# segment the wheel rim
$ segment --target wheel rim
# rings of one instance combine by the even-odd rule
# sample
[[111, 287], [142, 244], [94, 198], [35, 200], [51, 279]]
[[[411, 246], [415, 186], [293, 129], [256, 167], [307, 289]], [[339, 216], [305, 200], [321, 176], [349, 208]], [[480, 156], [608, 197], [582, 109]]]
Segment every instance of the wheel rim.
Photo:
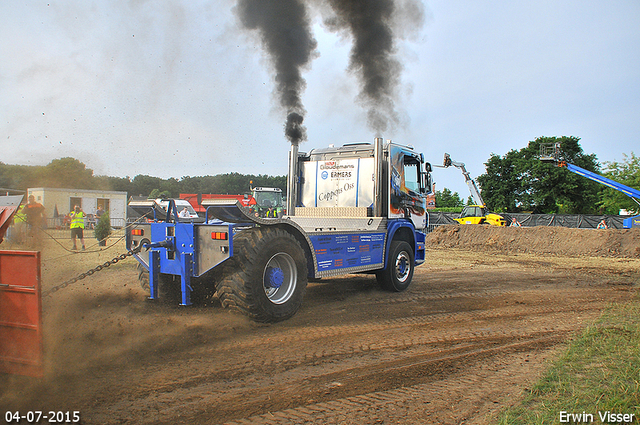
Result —
[[408, 278], [410, 274], [411, 268], [410, 258], [407, 252], [403, 251], [398, 254], [395, 263], [395, 274], [396, 278], [399, 282], [404, 283]]
[[263, 288], [268, 299], [275, 304], [282, 304], [287, 302], [292, 296], [295, 290], [297, 282], [297, 268], [294, 260], [289, 254], [281, 252], [273, 255], [267, 263], [264, 270], [263, 277]]

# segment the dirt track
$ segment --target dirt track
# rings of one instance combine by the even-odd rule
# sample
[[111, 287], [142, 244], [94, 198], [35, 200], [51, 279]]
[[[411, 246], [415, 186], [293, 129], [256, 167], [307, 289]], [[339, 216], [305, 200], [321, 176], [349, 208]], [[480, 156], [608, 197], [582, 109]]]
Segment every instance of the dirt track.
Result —
[[[393, 294], [380, 291], [373, 276], [353, 275], [309, 284], [302, 310], [288, 322], [261, 326], [222, 309], [218, 304], [188, 308], [158, 305], [144, 300], [146, 294], [137, 286], [134, 260], [120, 264], [56, 293], [44, 300], [47, 370], [44, 381], [0, 375], [0, 410], [80, 410], [84, 423], [106, 424], [129, 423], [203, 424], [218, 423], [356, 423], [360, 424], [491, 423], [493, 414], [516, 401], [576, 333], [595, 320], [609, 303], [626, 301], [636, 294], [640, 271], [637, 246], [639, 231], [561, 230], [558, 244], [568, 236], [582, 247], [614, 238], [619, 241], [615, 252], [581, 252], [577, 258], [563, 246], [558, 254], [549, 242], [543, 253], [519, 253], [517, 239], [528, 231], [526, 239], [549, 238], [548, 229], [463, 229], [450, 227], [431, 235], [428, 263], [418, 268], [408, 292]], [[113, 252], [87, 255], [76, 265], [68, 260], [44, 262], [44, 289], [111, 256]], [[56, 258], [45, 251], [42, 258]]]

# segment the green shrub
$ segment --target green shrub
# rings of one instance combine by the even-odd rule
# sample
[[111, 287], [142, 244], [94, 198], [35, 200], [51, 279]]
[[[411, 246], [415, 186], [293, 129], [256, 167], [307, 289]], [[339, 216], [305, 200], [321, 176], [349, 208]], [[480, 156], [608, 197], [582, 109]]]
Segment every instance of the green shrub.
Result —
[[110, 218], [108, 212], [104, 212], [96, 225], [95, 230], [95, 234], [96, 238], [100, 241], [100, 245], [106, 245], [106, 239], [108, 238], [112, 231], [110, 224]]

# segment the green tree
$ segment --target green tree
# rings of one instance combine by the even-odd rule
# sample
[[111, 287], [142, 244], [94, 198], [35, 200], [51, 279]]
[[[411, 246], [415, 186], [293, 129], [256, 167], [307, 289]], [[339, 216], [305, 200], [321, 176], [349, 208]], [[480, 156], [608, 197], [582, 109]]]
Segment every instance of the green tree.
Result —
[[148, 196], [149, 199], [164, 198], [171, 198], [173, 197], [170, 191], [160, 191], [162, 190], [156, 188], [151, 191]]
[[249, 193], [251, 187], [275, 187], [286, 191], [286, 176], [250, 175], [245, 175], [237, 173], [228, 173], [214, 176], [184, 177], [179, 182], [180, 193], [202, 193], [225, 194], [242, 194]]
[[540, 145], [544, 143], [560, 143], [561, 155], [559, 159], [596, 173], [600, 170], [595, 154], [586, 155], [579, 144], [579, 137], [558, 137], [541, 137], [529, 142], [528, 146], [518, 151], [511, 151], [503, 157], [493, 155], [486, 164], [486, 172], [477, 179], [482, 189], [483, 197], [489, 208], [498, 211], [515, 212], [525, 210], [537, 213], [575, 213], [584, 214], [597, 212], [598, 193], [600, 189], [598, 184], [588, 179], [570, 172], [565, 167], [559, 167], [555, 164], [545, 163], [539, 160]]
[[457, 192], [452, 193], [450, 189], [445, 188], [441, 191], [435, 191], [436, 204], [436, 208], [448, 208], [463, 207], [464, 205], [463, 201], [459, 196]]
[[159, 189], [161, 184], [161, 179], [157, 177], [153, 177], [145, 175], [138, 175], [133, 178], [131, 192], [129, 195], [138, 196], [149, 196], [154, 189]]
[[85, 164], [74, 158], [68, 157], [55, 159], [39, 170], [40, 186], [47, 187], [81, 189], [89, 189], [93, 188], [93, 170], [86, 168]]
[[40, 167], [36, 166], [11, 165], [0, 162], [0, 187], [25, 191], [30, 187], [35, 187], [40, 185], [36, 175]]
[[599, 184], [569, 171], [563, 167], [559, 167], [555, 164], [542, 162], [539, 158], [540, 145], [544, 143], [560, 143], [560, 155], [559, 160], [571, 163], [592, 172], [599, 172], [599, 166], [595, 154], [586, 155], [579, 144], [579, 137], [541, 137], [532, 142], [523, 151], [523, 158], [519, 170], [522, 176], [522, 184], [525, 189], [522, 203], [534, 212], [547, 213], [589, 214], [598, 212], [597, 204], [598, 200]]
[[99, 176], [94, 176], [94, 189], [102, 190], [117, 191], [132, 193], [132, 183], [129, 177], [119, 178], [121, 177]]
[[180, 183], [176, 178], [170, 178], [161, 181], [159, 188], [161, 192], [170, 194], [169, 197], [177, 198], [181, 192]]
[[486, 164], [486, 173], [478, 176], [477, 181], [482, 189], [482, 193], [483, 199], [491, 211], [502, 212], [513, 212], [517, 211], [517, 201], [522, 194], [521, 176], [516, 171], [516, 166], [523, 156], [519, 151], [511, 150], [503, 158], [497, 155], [492, 153]]
[[[623, 154], [624, 158], [622, 162], [605, 162], [604, 176], [632, 188], [640, 190], [640, 157], [635, 156], [633, 152], [629, 155]], [[620, 209], [625, 209], [631, 211], [639, 211], [639, 206], [632, 198], [617, 190], [603, 186], [599, 204], [607, 214], [618, 214]]]
[[240, 173], [229, 173], [227, 174], [219, 175], [220, 180], [218, 182], [217, 193], [221, 193], [238, 194], [248, 193], [250, 189], [250, 182], [252, 176], [239, 174]]

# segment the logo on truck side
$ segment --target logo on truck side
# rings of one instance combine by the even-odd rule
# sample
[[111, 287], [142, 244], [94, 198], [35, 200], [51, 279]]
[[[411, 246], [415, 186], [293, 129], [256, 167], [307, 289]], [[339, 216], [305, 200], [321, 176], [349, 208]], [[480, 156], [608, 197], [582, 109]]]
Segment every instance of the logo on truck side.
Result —
[[326, 192], [323, 192], [318, 195], [318, 200], [321, 201], [328, 201], [338, 197], [338, 196], [344, 192], [349, 191], [355, 188], [355, 184], [347, 182], [341, 189], [340, 187], [335, 190]]
[[333, 169], [355, 169], [355, 165], [350, 163], [342, 164], [337, 164], [336, 161], [328, 161], [318, 167], [322, 170]]

